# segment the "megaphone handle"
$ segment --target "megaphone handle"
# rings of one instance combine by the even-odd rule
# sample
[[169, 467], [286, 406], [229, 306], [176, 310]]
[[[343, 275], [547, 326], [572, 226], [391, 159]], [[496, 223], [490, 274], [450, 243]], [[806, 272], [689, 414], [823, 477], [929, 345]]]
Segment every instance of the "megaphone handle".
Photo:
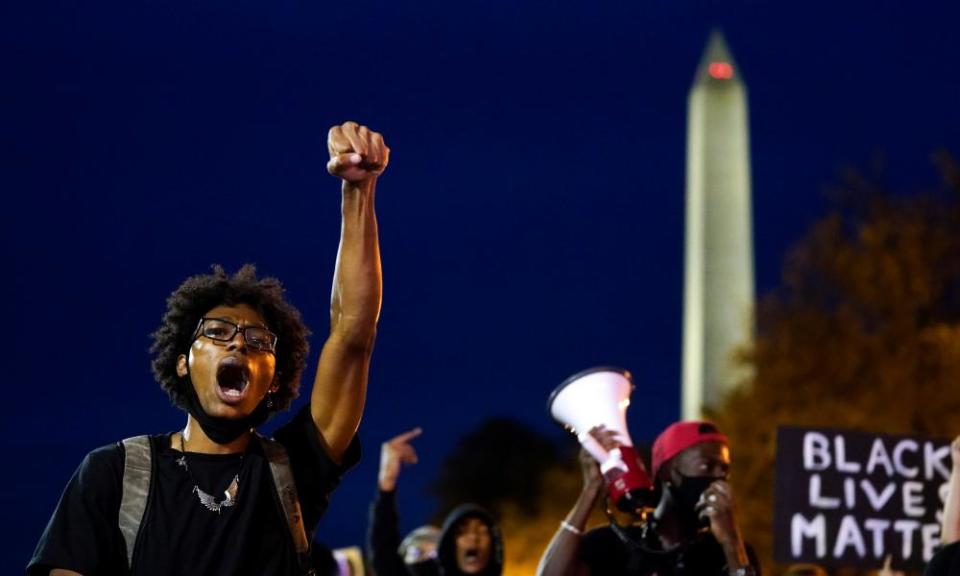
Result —
[[589, 432], [585, 432], [578, 434], [577, 438], [583, 448], [600, 464], [606, 462], [609, 458], [609, 454]]

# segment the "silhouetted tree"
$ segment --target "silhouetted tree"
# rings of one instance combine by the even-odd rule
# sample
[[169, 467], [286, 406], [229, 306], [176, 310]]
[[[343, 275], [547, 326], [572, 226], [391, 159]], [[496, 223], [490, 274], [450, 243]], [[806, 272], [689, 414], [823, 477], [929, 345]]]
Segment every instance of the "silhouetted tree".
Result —
[[474, 502], [490, 510], [495, 516], [499, 516], [505, 504], [509, 503], [525, 515], [536, 515], [539, 510], [539, 493], [543, 476], [550, 467], [557, 464], [559, 455], [558, 450], [552, 441], [534, 430], [517, 421], [509, 419], [489, 419], [460, 439], [452, 453], [445, 458], [438, 479], [430, 486], [431, 493], [439, 499], [438, 519], [463, 502]]
[[743, 352], [741, 360], [753, 366], [754, 377], [729, 396], [715, 417], [731, 438], [744, 532], [770, 567], [772, 555], [772, 505], [776, 428], [781, 425], [846, 427], [866, 430], [950, 437], [960, 432], [960, 203], [960, 176], [955, 164], [945, 154], [938, 157], [945, 185], [937, 191], [909, 194], [887, 189], [875, 179], [849, 174], [834, 191], [834, 211], [816, 223], [785, 259], [782, 287], [762, 299], [756, 310], [757, 334], [752, 348]]

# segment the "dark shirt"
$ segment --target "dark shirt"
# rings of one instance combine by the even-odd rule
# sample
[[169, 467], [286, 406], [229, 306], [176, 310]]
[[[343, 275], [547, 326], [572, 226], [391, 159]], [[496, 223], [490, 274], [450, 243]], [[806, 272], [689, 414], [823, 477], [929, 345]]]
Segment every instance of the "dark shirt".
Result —
[[[134, 555], [132, 571], [128, 570], [125, 545], [118, 523], [124, 462], [123, 445], [111, 444], [88, 453], [68, 484], [28, 566], [28, 574], [45, 574], [55, 566], [88, 575], [230, 575], [299, 574], [299, 564], [293, 541], [276, 496], [269, 465], [258, 442], [252, 440], [244, 454], [218, 455], [187, 453], [188, 470], [199, 487], [220, 502], [234, 475], [239, 474], [239, 488], [235, 505], [214, 513], [199, 503], [190, 474], [176, 461], [183, 454], [171, 448], [171, 434], [151, 436], [154, 464], [150, 493]], [[356, 437], [345, 454], [343, 465], [337, 465], [325, 454], [307, 405], [288, 423], [277, 430], [274, 438], [287, 449], [307, 531], [313, 531], [343, 473], [360, 459], [360, 447]]]
[[396, 491], [384, 491], [378, 490], [376, 497], [370, 508], [370, 517], [367, 553], [370, 566], [376, 576], [408, 576], [408, 572], [398, 550], [400, 542], [399, 522], [396, 504]]
[[[720, 576], [726, 574], [727, 561], [722, 548], [713, 535], [708, 533], [685, 545], [669, 551], [660, 550], [659, 541], [652, 534], [646, 535], [643, 529], [636, 527], [627, 528], [627, 534], [633, 541], [643, 544], [643, 548], [632, 548], [622, 541], [608, 525], [591, 530], [584, 535], [578, 558], [589, 567], [592, 576], [614, 576], [618, 575], [641, 576]], [[759, 563], [751, 547], [746, 545], [747, 553], [751, 564], [760, 576]]]
[[936, 553], [928, 564], [923, 576], [960, 576], [960, 542], [955, 542], [941, 548]]

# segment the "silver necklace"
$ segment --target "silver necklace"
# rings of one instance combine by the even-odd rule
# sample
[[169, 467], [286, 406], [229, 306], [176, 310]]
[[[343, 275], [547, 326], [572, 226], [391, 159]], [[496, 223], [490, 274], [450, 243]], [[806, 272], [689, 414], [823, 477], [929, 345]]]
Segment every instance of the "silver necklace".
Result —
[[[181, 447], [181, 456], [174, 461], [185, 469], [193, 485], [192, 493], [196, 494], [201, 505], [212, 512], [220, 513], [223, 508], [228, 508], [235, 505], [239, 488], [239, 470], [228, 487], [224, 492], [225, 497], [222, 501], [217, 502], [215, 497], [199, 488], [197, 483], [189, 469], [187, 462], [183, 433], [181, 433], [180, 443]], [[241, 453], [240, 462], [240, 469], [242, 469], [243, 457]]]

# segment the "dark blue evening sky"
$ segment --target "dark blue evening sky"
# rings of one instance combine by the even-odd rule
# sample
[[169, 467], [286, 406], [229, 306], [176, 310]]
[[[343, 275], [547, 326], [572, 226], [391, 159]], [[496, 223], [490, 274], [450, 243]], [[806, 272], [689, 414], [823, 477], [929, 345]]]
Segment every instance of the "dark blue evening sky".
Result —
[[433, 507], [424, 490], [457, 438], [490, 416], [511, 416], [549, 434], [559, 434], [542, 409], [549, 391], [567, 375], [598, 363], [630, 368], [638, 384], [629, 418], [635, 439], [648, 441], [678, 415], [681, 334], [686, 95], [711, 27], [722, 26], [748, 87], [750, 100], [757, 282], [761, 295], [777, 285], [783, 253], [827, 207], [821, 192], [847, 163], [867, 167], [878, 153], [885, 154], [893, 183], [934, 184], [930, 153], [941, 146], [960, 153], [960, 6], [955, 2], [538, 2], [393, 0], [381, 2], [8, 2], [0, 8], [0, 140], [5, 318], [7, 417], [0, 423], [6, 457], [0, 499], [8, 521], [0, 573], [21, 571], [66, 481], [86, 451], [126, 436], [178, 429], [184, 421], [150, 376], [147, 337], [163, 314], [165, 297], [179, 282], [217, 262], [232, 268], [254, 261], [262, 273], [279, 277], [314, 331], [311, 371], [324, 334], [339, 223], [339, 185], [324, 172], [326, 129], [349, 118], [382, 132], [394, 153], [377, 195], [386, 289], [362, 435], [367, 456], [345, 479], [318, 534], [334, 547], [361, 543], [382, 439], [421, 424], [421, 463], [403, 474], [400, 504], [404, 530], [426, 521]]

